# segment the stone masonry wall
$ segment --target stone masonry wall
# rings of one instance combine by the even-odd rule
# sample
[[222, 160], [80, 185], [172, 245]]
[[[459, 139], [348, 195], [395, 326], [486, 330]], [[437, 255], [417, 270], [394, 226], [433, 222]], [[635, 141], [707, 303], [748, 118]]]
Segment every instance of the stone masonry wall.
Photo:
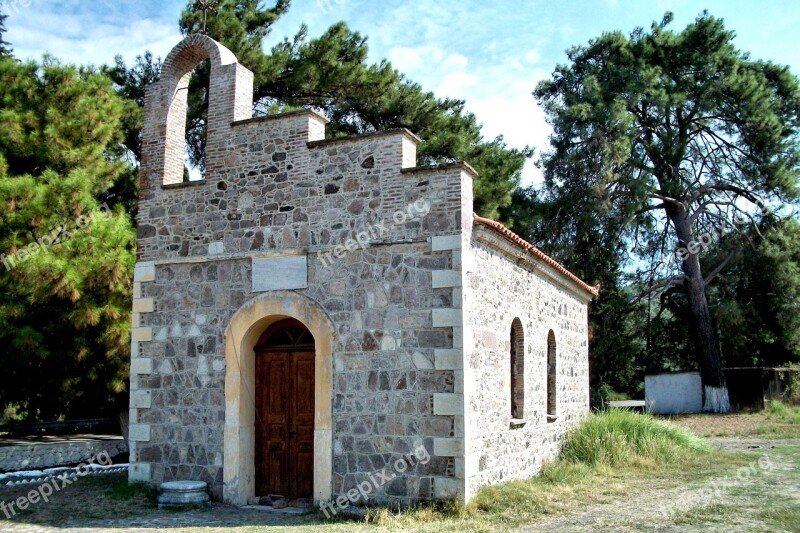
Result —
[[[432, 253], [427, 242], [359, 249], [329, 267], [323, 267], [318, 255], [309, 257], [309, 289], [301, 292], [324, 307], [339, 330], [335, 345], [333, 405], [334, 435], [333, 443], [334, 495], [342, 494], [421, 444], [432, 454], [434, 437], [452, 437], [453, 417], [432, 416], [432, 394], [453, 392], [453, 372], [434, 369], [434, 349], [452, 345], [452, 333], [431, 325], [431, 310], [451, 306], [448, 291], [431, 288], [431, 271], [445, 266], [451, 260], [447, 253]], [[147, 314], [142, 325], [152, 329], [152, 341], [140, 343], [141, 359], [150, 361], [151, 373], [140, 375], [134, 396], [138, 413], [137, 428], [147, 427], [148, 435], [136, 434], [134, 462], [149, 464], [153, 482], [181, 479], [201, 479], [210, 483], [217, 497], [221, 496], [224, 411], [225, 358], [222, 333], [231, 316], [252, 294], [250, 288], [250, 260], [241, 259], [157, 265], [154, 282], [144, 284], [143, 297], [155, 299], [157, 311]], [[434, 457], [427, 465], [419, 464], [377, 492], [377, 501], [404, 503], [432, 497], [433, 477], [448, 476], [448, 459]]]
[[[589, 388], [587, 302], [590, 297], [574, 286], [564, 285], [543, 265], [527, 257], [520, 248], [511, 244], [491, 230], [476, 224], [469, 252], [472, 256], [464, 290], [467, 326], [471, 332], [471, 343], [465, 347], [466, 431], [466, 458], [468, 465], [466, 493], [468, 497], [483, 486], [513, 479], [526, 478], [536, 474], [544, 461], [554, 459], [564, 436], [588, 411]], [[524, 422], [511, 423], [511, 400], [510, 333], [515, 317], [521, 320], [524, 349]], [[547, 340], [550, 329], [554, 332], [557, 346], [557, 420], [548, 421], [546, 410], [547, 400]]]
[[[342, 244], [363, 230], [378, 229], [381, 233], [374, 240], [392, 242], [399, 238], [416, 238], [424, 233], [420, 219], [410, 219], [398, 224], [393, 213], [406, 211], [422, 192], [414, 175], [401, 173], [403, 159], [415, 158], [417, 140], [405, 129], [342, 141], [323, 141], [325, 119], [309, 111], [237, 122], [224, 157], [225, 165], [214, 171], [207, 169], [206, 180], [151, 190], [140, 199], [138, 247], [139, 259], [144, 261], [160, 259], [262, 251], [267, 250], [322, 247]], [[441, 227], [454, 227], [459, 198], [449, 199], [446, 190], [436, 191], [439, 197], [428, 198], [434, 213], [426, 219], [428, 233]], [[384, 221], [381, 228], [374, 227], [378, 221]]]
[[[470, 169], [459, 165], [428, 168], [414, 168], [417, 139], [405, 130], [331, 141], [323, 140], [325, 119], [309, 111], [234, 122], [220, 163], [210, 153], [203, 182], [152, 184], [140, 192], [131, 401], [132, 478], [156, 483], [176, 479], [207, 480], [215, 496], [221, 499], [225, 412], [225, 329], [234, 313], [257, 294], [252, 292], [252, 260], [291, 253], [308, 255], [308, 288], [296, 291], [317, 302], [334, 323], [333, 438], [333, 455], [333, 496], [340, 495], [422, 444], [433, 458], [426, 464], [419, 463], [377, 490], [371, 501], [403, 505], [444, 494], [455, 474], [451, 457], [434, 456], [434, 440], [454, 436], [453, 416], [433, 415], [433, 394], [454, 392], [453, 369], [436, 369], [434, 350], [452, 348], [452, 328], [433, 327], [433, 311], [453, 307], [452, 290], [433, 287], [432, 273], [450, 268], [453, 254], [448, 250], [434, 251], [431, 242], [438, 235], [459, 235], [464, 208], [462, 190], [471, 187]], [[357, 239], [359, 246], [342, 254]]]
[[99, 454], [104, 453], [113, 458], [128, 452], [124, 439], [112, 437], [104, 438], [99, 437], [93, 438], [72, 437], [52, 442], [38, 442], [7, 440], [0, 444], [0, 472], [10, 472], [25, 470], [49, 468], [77, 464], [95, 458]]
[[[148, 88], [145, 104], [131, 350], [130, 479], [153, 483], [181, 479], [207, 480], [216, 499], [222, 498], [226, 415], [226, 330], [234, 314], [254, 298], [253, 263], [289, 255], [306, 257], [307, 282], [294, 291], [314, 302], [333, 323], [332, 450], [315, 449], [315, 456], [332, 458], [332, 498], [342, 495], [422, 445], [432, 459], [415, 464], [374, 490], [369, 502], [407, 505], [417, 500], [469, 497], [478, 486], [533, 474], [544, 459], [553, 456], [562, 434], [584, 414], [588, 403], [586, 301], [545, 271], [519, 260], [519, 250], [488, 230], [472, 228], [472, 169], [463, 164], [415, 168], [417, 138], [406, 129], [325, 141], [325, 118], [309, 110], [251, 119], [252, 76], [227, 49], [205, 36], [192, 35], [177, 46], [165, 61], [160, 82]], [[183, 154], [181, 97], [194, 63], [207, 57], [212, 61], [205, 179], [184, 184], [178, 154]], [[515, 316], [521, 318], [525, 341], [525, 413], [529, 421], [519, 429], [509, 429], [508, 333]], [[559, 418], [549, 424], [545, 416], [546, 342], [549, 329], [556, 333], [559, 365]]]

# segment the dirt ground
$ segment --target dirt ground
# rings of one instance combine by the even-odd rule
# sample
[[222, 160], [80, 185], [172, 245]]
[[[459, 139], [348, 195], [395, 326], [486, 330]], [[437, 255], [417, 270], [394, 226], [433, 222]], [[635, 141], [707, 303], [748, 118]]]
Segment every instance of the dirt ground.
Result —
[[776, 438], [787, 438], [800, 437], [796, 425], [781, 422], [763, 413], [738, 414], [726, 415], [710, 415], [706, 414], [688, 415], [677, 415], [664, 418], [679, 425], [683, 426], [704, 437], [721, 437], [734, 436], [743, 437], [762, 436]]
[[567, 532], [606, 531], [793, 531], [800, 531], [800, 520], [787, 528], [783, 520], [774, 524], [759, 514], [759, 507], [779, 498], [792, 510], [793, 516], [800, 516], [800, 471], [797, 459], [800, 454], [800, 439], [769, 440], [759, 439], [725, 438], [712, 440], [720, 449], [741, 451], [751, 454], [753, 458], [751, 463], [737, 470], [736, 475], [722, 476], [693, 484], [665, 490], [661, 489], [634, 494], [628, 499], [605, 505], [595, 506], [584, 511], [543, 520], [517, 530], [528, 532], [560, 531]]
[[[740, 467], [723, 476], [704, 478], [682, 484], [644, 475], [624, 497], [604, 498], [598, 495], [597, 503], [576, 511], [546, 516], [516, 530], [525, 532], [548, 531], [800, 531], [800, 436], [779, 438], [757, 434], [763, 422], [757, 415], [734, 415], [723, 417], [684, 417], [675, 421], [704, 434], [740, 435], [750, 429], [757, 435], [753, 437], [729, 436], [711, 438], [712, 442], [722, 450], [740, 452]], [[259, 511], [247, 510], [216, 504], [209, 509], [181, 512], [155, 510], [153, 493], [128, 487], [124, 476], [110, 475], [103, 478], [82, 479], [54, 495], [48, 503], [42, 502], [6, 521], [0, 511], [0, 532], [48, 532], [67, 529], [83, 532], [180, 531], [203, 533], [229, 531], [243, 532], [270, 531], [314, 532], [400, 529], [389, 524], [379, 525], [325, 520], [320, 515], [288, 516]], [[471, 522], [467, 519], [460, 523], [431, 523], [420, 526], [419, 530], [478, 531], [505, 530], [510, 528]], [[0, 488], [0, 502], [10, 502], [28, 493], [32, 487]]]

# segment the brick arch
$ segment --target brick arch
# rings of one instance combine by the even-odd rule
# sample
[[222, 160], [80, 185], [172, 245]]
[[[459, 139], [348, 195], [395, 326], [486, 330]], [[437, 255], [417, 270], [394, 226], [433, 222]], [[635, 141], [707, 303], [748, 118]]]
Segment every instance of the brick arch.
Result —
[[164, 60], [161, 71], [161, 79], [168, 78], [175, 80], [180, 80], [190, 73], [199, 62], [207, 59], [211, 60], [212, 67], [238, 63], [235, 54], [220, 43], [205, 35], [199, 34], [191, 34], [173, 48]]
[[310, 330], [315, 342], [314, 501], [329, 501], [332, 493], [332, 430], [333, 352], [335, 329], [330, 319], [322, 308], [308, 297], [289, 291], [277, 291], [262, 294], [247, 303], [234, 314], [225, 332], [226, 374], [225, 379], [225, 398], [226, 402], [224, 440], [223, 475], [224, 479], [223, 498], [226, 503], [244, 505], [255, 493], [255, 347], [259, 338], [270, 325], [287, 318], [293, 318], [303, 323]]
[[218, 42], [205, 35], [194, 34], [188, 36], [171, 50], [163, 64], [159, 81], [147, 88], [145, 100], [145, 122], [142, 137], [151, 141], [142, 147], [143, 179], [163, 185], [173, 185], [181, 183], [183, 179], [187, 101], [187, 91], [192, 71], [201, 61], [210, 60], [209, 107], [206, 149], [210, 151], [222, 147], [230, 131], [230, 123], [252, 117], [253, 74], [237, 62], [236, 55]]

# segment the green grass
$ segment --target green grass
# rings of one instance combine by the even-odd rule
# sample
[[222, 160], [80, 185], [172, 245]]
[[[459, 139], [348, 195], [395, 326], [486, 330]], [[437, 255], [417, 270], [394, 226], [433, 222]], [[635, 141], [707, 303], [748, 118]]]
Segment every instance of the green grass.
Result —
[[546, 516], [581, 510], [598, 503], [610, 503], [637, 491], [688, 483], [707, 478], [744, 463], [734, 454], [712, 454], [710, 444], [686, 430], [652, 417], [625, 410], [612, 410], [590, 415], [581, 425], [569, 433], [558, 460], [544, 465], [539, 475], [532, 479], [512, 481], [482, 488], [466, 507], [454, 506], [442, 509], [424, 507], [407, 512], [398, 517], [385, 510], [375, 511], [366, 520], [378, 526], [419, 531], [488, 531], [524, 525]]
[[774, 420], [786, 424], [800, 425], [800, 406], [789, 406], [779, 401], [773, 401], [768, 404], [766, 411], [768, 419]]
[[613, 391], [609, 391], [606, 396], [606, 401], [624, 401], [633, 399], [627, 394]]
[[753, 412], [744, 412], [725, 415], [706, 414], [684, 415], [676, 415], [664, 418], [690, 430], [703, 437], [737, 437], [746, 438], [761, 437], [773, 439], [800, 439], [800, 406], [789, 406], [776, 400], [769, 403], [765, 409]]
[[800, 497], [797, 491], [791, 489], [797, 486], [800, 463], [800, 447], [793, 445], [785, 445], [770, 451], [770, 459], [775, 462], [777, 469], [758, 470], [753, 477], [740, 485], [727, 488], [722, 496], [722, 500], [713, 502], [690, 509], [676, 511], [671, 518], [672, 523], [679, 526], [698, 526], [706, 529], [724, 524], [729, 530], [768, 531], [800, 531]]
[[800, 506], [795, 502], [776, 502], [772, 501], [759, 511], [756, 516], [767, 524], [777, 529], [788, 531], [800, 531]]
[[711, 451], [711, 445], [705, 440], [695, 435], [688, 430], [654, 418], [646, 414], [642, 415], [626, 410], [613, 409], [599, 414], [593, 414], [582, 424], [569, 434], [560, 458], [561, 461], [592, 466], [604, 465], [609, 466], [649, 464], [666, 464], [692, 455]]
[[[271, 523], [269, 517], [252, 521], [255, 515], [243, 516], [241, 525], [223, 508], [210, 509], [209, 520], [221, 513], [231, 525], [195, 527], [186, 530], [208, 533], [234, 530], [243, 533], [268, 530], [285, 530], [314, 532], [367, 531], [383, 530], [475, 532], [504, 530], [537, 522], [549, 516], [594, 509], [593, 513], [604, 513], [598, 504], [615, 503], [629, 499], [633, 495], [701, 486], [710, 479], [735, 474], [736, 469], [753, 461], [752, 454], [711, 451], [709, 444], [688, 431], [646, 415], [623, 410], [611, 410], [590, 415], [581, 425], [569, 433], [559, 459], [544, 465], [538, 477], [483, 488], [466, 507], [455, 504], [423, 506], [397, 514], [387, 509], [377, 510], [359, 520], [337, 517], [329, 520], [318, 514], [284, 518]], [[80, 480], [70, 491], [70, 496], [61, 493], [61, 501], [37, 507], [38, 517], [21, 517], [23, 522], [59, 524], [65, 519], [92, 520], [113, 517], [144, 516], [155, 513], [163, 519], [166, 514], [155, 511], [152, 490], [141, 486], [128, 486], [124, 475], [112, 478]], [[771, 505], [750, 510], [750, 514], [763, 513], [762, 524], [792, 524], [796, 510], [788, 502], [785, 506]], [[684, 524], [712, 522], [714, 516], [725, 516], [721, 508], [709, 506], [672, 519]], [[629, 514], [615, 519], [639, 520], [633, 507]]]
[[107, 496], [115, 500], [144, 499], [154, 503], [157, 501], [158, 491], [155, 487], [141, 483], [131, 483], [124, 479], [110, 485], [106, 490]]
[[[492, 515], [494, 520], [514, 525], [535, 519], [537, 515], [557, 513], [578, 509], [590, 503], [611, 501], [630, 492], [632, 484], [640, 479], [644, 468], [653, 477], [663, 476], [688, 481], [693, 473], [700, 476], [708, 475], [716, 469], [710, 462], [711, 444], [686, 430], [646, 415], [624, 410], [611, 410], [590, 415], [579, 427], [570, 432], [558, 460], [545, 466], [536, 478], [482, 488], [470, 504], [469, 509]], [[685, 468], [668, 468], [680, 464]], [[680, 471], [688, 475], [674, 474]]]
[[731, 513], [736, 511], [736, 507], [732, 505], [720, 503], [712, 503], [684, 511], [678, 511], [672, 514], [671, 520], [675, 525], [684, 526], [690, 525], [695, 526], [724, 523]]
[[[792, 531], [800, 531], [800, 495], [797, 491], [787, 490], [787, 487], [798, 487], [798, 476], [796, 472], [800, 472], [800, 446], [784, 446], [775, 449], [775, 459], [784, 462], [784, 469], [773, 473], [767, 473], [763, 476], [767, 481], [758, 489], [742, 495], [752, 500], [751, 508], [756, 517], [772, 528], [779, 530]], [[797, 408], [788, 408], [796, 414]]]

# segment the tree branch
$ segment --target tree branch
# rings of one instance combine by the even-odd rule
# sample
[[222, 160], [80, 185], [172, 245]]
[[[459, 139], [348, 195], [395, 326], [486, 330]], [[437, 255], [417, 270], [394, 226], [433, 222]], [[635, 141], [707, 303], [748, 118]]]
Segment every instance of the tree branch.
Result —
[[634, 304], [642, 300], [643, 298], [660, 290], [668, 290], [672, 288], [680, 288], [685, 287], [688, 278], [684, 275], [681, 274], [649, 286], [647, 289], [641, 292], [632, 299], [630, 303]]
[[737, 255], [733, 252], [724, 260], [705, 278], [704, 283], [706, 287], [716, 278], [732, 259]]
[[637, 211], [635, 215], [640, 215], [653, 210], [659, 209], [663, 209], [666, 207], [666, 203], [662, 203], [654, 205], [649, 205], [646, 207]]
[[651, 193], [649, 197], [660, 200], [665, 203], [669, 203], [674, 205], [680, 208], [685, 208], [684, 204], [678, 200], [667, 196], [656, 193]]

